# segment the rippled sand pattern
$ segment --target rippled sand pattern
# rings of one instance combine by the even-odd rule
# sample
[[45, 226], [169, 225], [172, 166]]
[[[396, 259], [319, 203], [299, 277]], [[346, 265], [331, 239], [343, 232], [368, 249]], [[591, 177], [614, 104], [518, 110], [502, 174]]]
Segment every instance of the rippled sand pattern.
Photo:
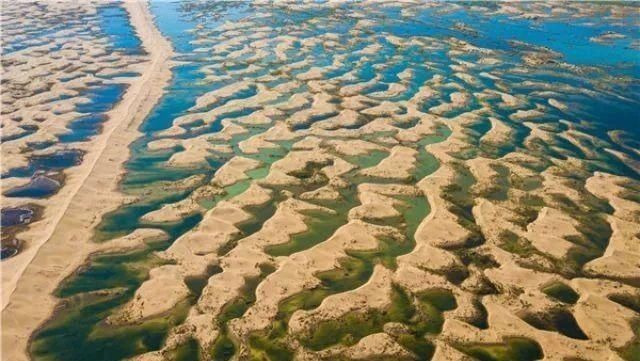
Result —
[[[192, 82], [207, 89], [193, 99], [193, 106], [157, 127], [136, 147], [159, 164], [149, 169], [139, 166], [142, 156], [134, 160], [122, 185], [146, 207], [129, 240], [141, 241], [148, 228], [168, 229], [170, 244], [148, 250], [127, 270], [135, 280], [125, 291], [99, 286], [121, 301], [102, 309], [88, 340], [127, 340], [114, 334], [158, 326], [161, 341], [140, 341], [122, 353], [140, 360], [188, 359], [327, 360], [358, 359], [419, 360], [569, 360], [637, 360], [640, 301], [640, 158], [637, 113], [639, 100], [637, 62], [626, 67], [570, 63], [569, 55], [510, 36], [499, 41], [489, 35], [497, 29], [453, 16], [460, 4], [394, 5], [365, 2], [351, 5], [266, 5], [185, 3], [179, 14], [198, 25], [189, 30], [192, 48], [176, 57], [203, 74]], [[636, 5], [538, 5], [469, 7], [463, 11], [484, 23], [499, 15], [507, 21], [571, 22], [599, 16], [601, 28], [629, 21], [637, 36]], [[113, 217], [128, 217], [108, 214], [96, 236], [104, 241], [123, 234]], [[622, 40], [632, 52], [638, 40], [606, 33], [589, 41], [598, 46], [613, 46]], [[47, 326], [31, 345], [35, 355], [47, 357], [47, 333]], [[58, 297], [82, 294], [83, 284], [74, 280]], [[196, 220], [176, 233], [171, 227], [186, 220]], [[157, 194], [182, 194], [170, 200]]]

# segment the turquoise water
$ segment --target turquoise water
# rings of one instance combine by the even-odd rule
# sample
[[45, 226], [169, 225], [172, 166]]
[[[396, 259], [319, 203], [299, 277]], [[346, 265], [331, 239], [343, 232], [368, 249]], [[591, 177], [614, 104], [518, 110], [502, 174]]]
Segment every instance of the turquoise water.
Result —
[[[128, 301], [144, 279], [149, 269], [159, 263], [151, 255], [152, 251], [165, 249], [178, 237], [198, 223], [202, 216], [196, 215], [176, 224], [158, 226], [169, 233], [170, 237], [168, 241], [155, 244], [148, 249], [131, 254], [102, 257], [93, 260], [90, 266], [80, 272], [59, 288], [56, 295], [74, 302], [69, 312], [64, 312], [60, 323], [53, 322], [39, 333], [32, 347], [32, 354], [36, 359], [83, 360], [116, 360], [159, 348], [168, 330], [168, 325], [179, 321], [185, 315], [169, 315], [170, 320], [154, 320], [139, 327], [116, 327], [117, 335], [94, 338], [89, 336], [103, 329], [100, 325], [113, 309]], [[204, 171], [200, 169], [172, 170], [162, 165], [176, 150], [157, 154], [148, 150], [145, 145], [153, 139], [156, 132], [168, 128], [174, 118], [185, 113], [194, 104], [197, 96], [211, 90], [213, 86], [199, 82], [204, 77], [199, 70], [201, 63], [178, 66], [173, 69], [173, 77], [166, 94], [141, 126], [144, 135], [131, 146], [132, 156], [126, 164], [127, 173], [121, 184], [125, 192], [139, 193], [147, 189], [153, 189], [158, 182], [179, 180]], [[142, 226], [139, 219], [144, 214], [159, 208], [165, 203], [175, 202], [187, 196], [190, 190], [147, 198], [106, 215], [98, 229], [98, 240], [108, 239], [126, 234]], [[178, 4], [165, 2], [153, 2], [152, 8], [164, 17], [169, 27], [160, 29], [173, 31], [181, 24], [183, 29], [193, 27], [194, 23], [175, 15], [179, 13]], [[114, 295], [91, 296], [91, 302], [85, 301], [92, 291], [123, 289]], [[179, 37], [184, 34], [181, 30], [173, 33]], [[183, 47], [177, 46], [177, 50], [188, 50], [188, 46]], [[181, 60], [191, 58], [180, 53]], [[209, 168], [206, 173], [216, 170]], [[132, 273], [132, 267], [138, 270]], [[128, 33], [124, 30], [115, 32]]]
[[[502, 63], [490, 67], [480, 66], [469, 71], [495, 71], [501, 74], [500, 82], [481, 77], [479, 85], [464, 85], [471, 92], [508, 87], [510, 92], [527, 96], [529, 110], [536, 103], [547, 102], [543, 94], [531, 94], [527, 80], [566, 85], [597, 92], [600, 96], [559, 92], [554, 98], [574, 105], [568, 113], [549, 109], [542, 121], [564, 131], [569, 127], [558, 122], [563, 119], [584, 132], [605, 139], [609, 130], [624, 130], [631, 141], [640, 142], [640, 129], [635, 111], [640, 100], [637, 82], [608, 83], [605, 89], [596, 76], [611, 74], [638, 77], [638, 51], [630, 48], [629, 43], [637, 35], [637, 28], [602, 24], [588, 26], [589, 18], [574, 22], [549, 20], [544, 22], [495, 16], [483, 16], [464, 9], [443, 13], [435, 9], [422, 9], [410, 18], [402, 17], [400, 8], [369, 5], [367, 17], [375, 23], [355, 41], [351, 42], [357, 19], [348, 15], [359, 8], [359, 4], [342, 4], [332, 9], [322, 7], [306, 10], [269, 6], [263, 8], [242, 2], [170, 2], [157, 0], [150, 4], [158, 29], [173, 43], [179, 65], [172, 68], [172, 79], [164, 95], [140, 127], [143, 135], [130, 146], [132, 156], [125, 165], [127, 172], [120, 185], [122, 191], [139, 199], [105, 216], [97, 229], [95, 241], [103, 241], [127, 234], [140, 227], [161, 228], [169, 233], [169, 239], [133, 253], [97, 256], [59, 287], [56, 293], [68, 305], [34, 337], [31, 349], [34, 358], [45, 360], [116, 360], [160, 349], [171, 327], [182, 322], [187, 310], [181, 305], [167, 314], [133, 326], [107, 326], [104, 321], [120, 306], [131, 299], [150, 269], [163, 263], [153, 252], [166, 249], [176, 239], [200, 222], [201, 215], [191, 216], [176, 224], [148, 225], [139, 221], [142, 215], [189, 196], [195, 187], [166, 191], [174, 183], [193, 175], [204, 175], [203, 185], [230, 156], [212, 153], [205, 165], [185, 168], [171, 167], [165, 163], [175, 153], [184, 150], [181, 146], [161, 151], [150, 151], [146, 144], [161, 137], [160, 132], [171, 127], [175, 118], [189, 113], [199, 96], [242, 79], [272, 75], [277, 78], [263, 83], [268, 86], [276, 86], [289, 80], [276, 71], [283, 65], [273, 53], [249, 62], [243, 57], [230, 61], [224, 57], [244, 45], [237, 45], [225, 51], [215, 52], [196, 41], [205, 38], [217, 39], [223, 33], [219, 27], [226, 22], [233, 24], [250, 19], [253, 23], [238, 36], [251, 36], [254, 29], [267, 28], [265, 38], [292, 33], [307, 41], [328, 33], [334, 34], [345, 48], [313, 46], [310, 63], [286, 75], [294, 77], [314, 67], [333, 65], [333, 54], [344, 55], [344, 60], [325, 74], [341, 86], [378, 80], [362, 92], [377, 100], [402, 101], [410, 99], [433, 75], [440, 75], [450, 82], [457, 81], [450, 66], [463, 60], [474, 63], [481, 57], [477, 53], [451, 57], [449, 43], [428, 50], [416, 44], [398, 47], [384, 36], [429, 36], [438, 39], [457, 37], [479, 46], [497, 50]], [[470, 144], [479, 147], [480, 139], [490, 128], [488, 116], [498, 117], [515, 130], [513, 142], [482, 153], [485, 149], [474, 149], [459, 158], [478, 156], [499, 157], [516, 150], [525, 150], [524, 141], [530, 130], [520, 123], [509, 119], [512, 110], [500, 108], [496, 99], [487, 101], [491, 108], [478, 123], [466, 129]], [[600, 67], [601, 71], [585, 76], [570, 74], [553, 67], [544, 67], [526, 72], [513, 71], [520, 63], [521, 50], [511, 45], [510, 40], [524, 41], [562, 53], [567, 63]], [[87, 116], [70, 125], [71, 134], [59, 139], [70, 142], [85, 140], [99, 130], [100, 113], [108, 109], [107, 104], [117, 101], [120, 89], [102, 88], [82, 110]], [[498, 355], [524, 355], [522, 359], [537, 359], [542, 354], [536, 342], [516, 339], [490, 345], [468, 345], [465, 352], [483, 359], [501, 359]], [[113, 46], [135, 53], [140, 44], [131, 39], [132, 30], [119, 8], [106, 7], [99, 12], [102, 22], [115, 40]], [[418, 163], [412, 181], [418, 181], [436, 170], [440, 164], [423, 146], [449, 137], [449, 131], [404, 144], [418, 150]], [[321, 241], [345, 219], [330, 219], [317, 234], [304, 234], [294, 243], [273, 251], [273, 255], [286, 255], [301, 251]], [[367, 282], [375, 261], [368, 261], [359, 273], [347, 268], [327, 272], [340, 287], [335, 292], [348, 290]], [[207, 127], [199, 127], [199, 122], [185, 127], [186, 133], [175, 137], [184, 139], [220, 131], [222, 120], [250, 115], [264, 107], [258, 105], [221, 115]], [[639, 178], [637, 173], [615, 158], [604, 154], [592, 160], [592, 168]], [[547, 158], [588, 157], [581, 149], [565, 140], [539, 151]], [[450, 99], [450, 95], [459, 90], [455, 85], [439, 87], [437, 94], [418, 108], [424, 112]], [[376, 94], [399, 80], [399, 72], [413, 70], [404, 91], [388, 99]], [[406, 225], [412, 234], [431, 207], [420, 197], [419, 212], [408, 211]], [[595, 44], [588, 39], [612, 28], [628, 37], [611, 45]], [[296, 63], [307, 59], [299, 40], [286, 53], [286, 63]], [[405, 244], [402, 251], [383, 256], [363, 254], [393, 268], [396, 253], [409, 252], [414, 244]], [[480, 108], [480, 102], [474, 98], [469, 105], [442, 114], [445, 120]], [[336, 114], [332, 112], [311, 118], [309, 122], [291, 130], [304, 131]], [[215, 107], [256, 95], [255, 87], [218, 102]], [[607, 142], [607, 147], [621, 151], [638, 161], [638, 155], [618, 144]], [[357, 53], [371, 43], [380, 44], [380, 49], [364, 57]], [[296, 308], [296, 298], [278, 305], [290, 315]], [[471, 25], [476, 33], [464, 33], [452, 27], [461, 22]], [[17, 174], [26, 177], [47, 165], [35, 164]], [[261, 66], [253, 74], [236, 74], [251, 65]], [[254, 157], [274, 160], [282, 156], [275, 150], [273, 155], [261, 154]], [[204, 68], [212, 75], [219, 76], [224, 80], [207, 80]], [[306, 83], [284, 96], [309, 89]], [[240, 153], [237, 142], [241, 136], [230, 141], [235, 152]], [[495, 191], [501, 200], [506, 197], [505, 188]], [[334, 104], [340, 101], [335, 91], [330, 91]], [[294, 111], [284, 111], [280, 118], [286, 120]], [[380, 152], [371, 161], [378, 161], [388, 153]], [[268, 127], [252, 127], [252, 135]], [[185, 352], [179, 358], [187, 359], [195, 353]], [[252, 224], [249, 234], [259, 228], [261, 224]], [[193, 303], [198, 295], [192, 294], [186, 303]], [[348, 129], [359, 129], [368, 119]], [[410, 119], [401, 129], [415, 124]], [[378, 135], [370, 135], [372, 141], [377, 142]], [[273, 337], [280, 340], [285, 334], [278, 334]], [[372, 332], [360, 330], [363, 336]]]

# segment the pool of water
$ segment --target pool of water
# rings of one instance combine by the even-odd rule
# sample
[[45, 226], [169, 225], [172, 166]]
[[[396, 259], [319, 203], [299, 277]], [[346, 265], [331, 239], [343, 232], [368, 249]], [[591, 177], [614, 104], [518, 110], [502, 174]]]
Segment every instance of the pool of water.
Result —
[[44, 198], [53, 195], [60, 189], [61, 183], [58, 181], [45, 176], [40, 175], [32, 178], [27, 184], [13, 188], [4, 192], [3, 195], [7, 197], [36, 198]]
[[53, 171], [58, 171], [80, 164], [84, 153], [78, 150], [64, 150], [45, 155], [32, 156], [29, 160], [28, 166], [20, 168], [15, 168], [3, 174], [3, 178], [14, 177], [31, 177], [37, 173]]
[[118, 51], [128, 54], [140, 54], [144, 53], [141, 42], [134, 30], [129, 21], [129, 16], [126, 10], [120, 4], [113, 4], [98, 7], [98, 15], [100, 26], [110, 39], [112, 49]]
[[[180, 322], [186, 315], [184, 307], [164, 317], [156, 318], [137, 326], [116, 327], [112, 330], [102, 325], [106, 317], [116, 308], [129, 300], [146, 276], [150, 268], [158, 265], [159, 260], [153, 256], [153, 251], [167, 248], [175, 239], [198, 223], [201, 218], [199, 214], [177, 223], [157, 226], [169, 233], [170, 239], [142, 251], [126, 255], [106, 256], [94, 259], [89, 266], [60, 287], [56, 295], [71, 301], [71, 306], [39, 332], [31, 347], [31, 354], [36, 359], [117, 360], [159, 348], [170, 327]], [[200, 82], [204, 75], [199, 71], [200, 64], [186, 64], [173, 68], [173, 77], [166, 94], [141, 126], [143, 137], [131, 145], [132, 154], [131, 159], [126, 165], [127, 173], [122, 182], [125, 191], [140, 192], [160, 182], [182, 179], [204, 170], [174, 170], [164, 167], [163, 163], [171, 156], [172, 152], [159, 154], [149, 151], [146, 146], [156, 132], [168, 128], [174, 118], [185, 113], [194, 104], [197, 96], [211, 90], [211, 86]], [[188, 191], [154, 197], [146, 197], [105, 216], [97, 231], [97, 240], [105, 240], [126, 234], [142, 226], [139, 218], [144, 214], [159, 208], [164, 204], [179, 200], [189, 195]], [[185, 26], [194, 27], [194, 21], [178, 16], [180, 3], [154, 1], [151, 6], [163, 33], [168, 34], [178, 50], [189, 50], [188, 41], [183, 40]], [[115, 25], [110, 23], [109, 28], [116, 33], [129, 34], [131, 30], [114, 31], [113, 26], [130, 28], [129, 22], [122, 22], [120, 10], [103, 9], [101, 14], [107, 14], [103, 22], [110, 22], [116, 17]], [[92, 114], [91, 108], [104, 99], [115, 99], [118, 95], [118, 88], [110, 87], [96, 93], [89, 105], [79, 110]], [[75, 125], [76, 131], [93, 132], [99, 120], [89, 117]], [[179, 351], [176, 357], [189, 359], [190, 352], [188, 347]], [[101, 290], [114, 290], [102, 296], [92, 293]], [[131, 44], [130, 39], [124, 39], [119, 45]], [[182, 38], [179, 42], [170, 35]]]
[[32, 218], [34, 213], [31, 209], [25, 208], [3, 208], [1, 211], [1, 215], [0, 219], [2, 227], [7, 227], [15, 225], [25, 224], [30, 222]]
[[[102, 129], [102, 123], [108, 119], [104, 114], [115, 106], [120, 100], [127, 88], [126, 84], [110, 83], [98, 83], [82, 91], [80, 95], [87, 98], [87, 102], [76, 105], [74, 111], [87, 114], [70, 122], [67, 126], [68, 132], [57, 136], [59, 143], [68, 143], [83, 142], [98, 134]], [[118, 4], [99, 7], [98, 16], [101, 20], [99, 33], [107, 35], [112, 43], [113, 49], [133, 54], [141, 54], [141, 43], [130, 25], [126, 11]], [[71, 148], [45, 155], [30, 156], [27, 167], [14, 168], [3, 173], [1, 178], [14, 177], [32, 177], [36, 174], [62, 171], [81, 163], [84, 152], [80, 150]], [[25, 186], [6, 191], [4, 194], [11, 197], [29, 197], [40, 198], [48, 196], [56, 192], [60, 186], [58, 182], [45, 177], [37, 177]], [[30, 134], [38, 130], [37, 126], [28, 127], [24, 125], [25, 132], [14, 137], [3, 139], [5, 141], [19, 138]], [[55, 142], [42, 142], [29, 144], [32, 149], [38, 150], [45, 149], [55, 144]], [[54, 36], [55, 29], [50, 29], [49, 36]]]

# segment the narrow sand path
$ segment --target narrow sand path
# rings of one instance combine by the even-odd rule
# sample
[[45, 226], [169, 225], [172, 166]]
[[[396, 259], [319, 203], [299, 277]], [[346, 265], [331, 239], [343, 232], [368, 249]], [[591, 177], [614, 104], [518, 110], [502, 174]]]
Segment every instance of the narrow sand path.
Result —
[[28, 360], [27, 344], [31, 333], [50, 316], [58, 300], [51, 295], [60, 282], [82, 264], [94, 247], [91, 243], [91, 236], [94, 228], [99, 222], [103, 214], [118, 207], [124, 198], [117, 192], [117, 184], [124, 171], [123, 164], [129, 157], [129, 144], [139, 136], [138, 127], [162, 96], [171, 78], [171, 57], [173, 53], [171, 45], [156, 28], [146, 2], [136, 1], [126, 1], [124, 5], [130, 15], [131, 21], [149, 55], [149, 60], [141, 75], [129, 88], [120, 103], [108, 113], [110, 120], [106, 123], [102, 134], [96, 138], [91, 150], [85, 157], [83, 164], [75, 169], [77, 181], [65, 206], [46, 231], [43, 243], [19, 264], [14, 265], [15, 274], [8, 283], [3, 282], [2, 345], [11, 345], [1, 350], [2, 360]]

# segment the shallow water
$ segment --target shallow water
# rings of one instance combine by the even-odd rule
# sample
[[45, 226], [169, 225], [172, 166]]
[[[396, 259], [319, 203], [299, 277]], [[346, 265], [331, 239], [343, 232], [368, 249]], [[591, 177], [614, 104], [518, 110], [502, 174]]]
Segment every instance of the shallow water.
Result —
[[[86, 114], [70, 122], [67, 126], [67, 132], [57, 136], [58, 143], [68, 143], [85, 142], [102, 131], [102, 123], [108, 119], [104, 114], [112, 108], [119, 102], [127, 87], [125, 84], [98, 82], [86, 89], [79, 91], [79, 95], [88, 98], [87, 102], [76, 105], [73, 111]], [[141, 43], [130, 25], [126, 11], [119, 5], [111, 5], [98, 8], [98, 18], [101, 19], [99, 30], [93, 30], [93, 34], [97, 36], [105, 35], [109, 38], [111, 50], [132, 54], [141, 54]], [[35, 174], [54, 172], [60, 172], [81, 163], [83, 154], [82, 150], [74, 149], [72, 145], [64, 150], [41, 156], [31, 156], [27, 167], [12, 169], [3, 173], [1, 178], [12, 177], [31, 177]], [[8, 196], [20, 196], [38, 198], [48, 196], [56, 192], [59, 186], [55, 186], [50, 182], [39, 180], [27, 186], [14, 189], [4, 192]], [[36, 143], [28, 143], [30, 150], [40, 150], [48, 148], [56, 144], [53, 140]], [[54, 39], [59, 28], [56, 26], [31, 34], [35, 37], [45, 35]], [[30, 134], [38, 130], [37, 126], [24, 125], [25, 132], [16, 136], [8, 138], [3, 138], [3, 141], [14, 140]], [[67, 95], [62, 95], [58, 100], [70, 97]]]
[[39, 175], [32, 178], [27, 184], [13, 188], [4, 192], [3, 195], [7, 197], [41, 198], [47, 197], [57, 192], [60, 187], [60, 182], [45, 176]]
[[[410, 17], [402, 16], [400, 8], [371, 6], [369, 16], [375, 24], [366, 30], [366, 40], [381, 47], [362, 59], [356, 52], [370, 44], [348, 42], [357, 19], [347, 16], [357, 5], [343, 4], [332, 10], [321, 6], [305, 12], [275, 6], [262, 8], [242, 3], [185, 3], [153, 1], [150, 6], [159, 30], [172, 42], [181, 63], [172, 69], [173, 77], [166, 93], [141, 126], [142, 137], [132, 144], [121, 191], [141, 198], [106, 215], [98, 226], [95, 241], [106, 241], [142, 227], [162, 228], [170, 234], [170, 239], [129, 254], [97, 256], [59, 287], [55, 295], [69, 304], [36, 335], [30, 349], [36, 360], [116, 360], [160, 349], [171, 327], [182, 322], [207, 283], [204, 277], [186, 281], [192, 296], [168, 313], [131, 326], [108, 326], [104, 320], [132, 297], [151, 269], [165, 262], [152, 254], [165, 249], [176, 239], [199, 223], [203, 215], [196, 214], [174, 224], [145, 224], [139, 219], [145, 214], [188, 197], [195, 187], [171, 191], [169, 185], [193, 175], [205, 175], [203, 183], [209, 182], [217, 169], [235, 154], [263, 161], [263, 166], [246, 174], [250, 177], [224, 189], [224, 193], [198, 201], [206, 210], [243, 192], [255, 181], [265, 178], [272, 164], [285, 156], [300, 137], [256, 154], [243, 154], [238, 143], [268, 129], [269, 125], [251, 126], [246, 134], [235, 135], [228, 141], [213, 141], [231, 146], [233, 155], [212, 152], [202, 165], [176, 168], [167, 164], [172, 155], [185, 150], [181, 145], [162, 151], [149, 151], [147, 144], [162, 137], [159, 133], [171, 127], [175, 118], [190, 113], [198, 97], [240, 79], [254, 79], [275, 74], [282, 64], [273, 54], [249, 62], [241, 57], [227, 61], [218, 59], [243, 48], [244, 42], [219, 53], [207, 49], [219, 39], [221, 25], [253, 19], [252, 27], [282, 28], [310, 40], [330, 32], [348, 47], [334, 50], [345, 58], [326, 73], [342, 86], [374, 81], [360, 93], [375, 99], [393, 102], [410, 100], [434, 74], [464, 84], [454, 77], [453, 64], [478, 61], [479, 54], [452, 55], [445, 46], [424, 49], [417, 45], [399, 47], [383, 36], [391, 34], [401, 37], [421, 35], [442, 39], [454, 37], [500, 52], [502, 62], [491, 69], [501, 73], [501, 81], [479, 76], [480, 84], [465, 84], [465, 91], [479, 92], [486, 88], [506, 90], [526, 97], [528, 110], [537, 102], [546, 104], [546, 97], [532, 92], [528, 81], [561, 84], [598, 93], [599, 97], [560, 91], [553, 97], [570, 104], [570, 110], [562, 113], [549, 106], [541, 122], [547, 122], [562, 130], [572, 127], [603, 140], [609, 130], [624, 130], [629, 143], [640, 142], [640, 128], [634, 112], [640, 100], [636, 84], [621, 82], [602, 86], [608, 79], [583, 78], [552, 67], [530, 72], [516, 71], [522, 50], [508, 41], [519, 40], [560, 52], [569, 64], [596, 66], [619, 76], [639, 77], [637, 50], [630, 48], [630, 41], [638, 35], [636, 26], [587, 25], [598, 20], [587, 18], [577, 22], [512, 19], [505, 16], [483, 16], [464, 8], [446, 12], [422, 7]], [[350, 346], [369, 335], [383, 330], [384, 323], [396, 321], [408, 324], [411, 332], [395, 340], [422, 359], [430, 359], [435, 347], [428, 336], [436, 337], [444, 323], [443, 312], [457, 308], [456, 299], [449, 291], [436, 288], [414, 293], [395, 285], [390, 309], [347, 313], [338, 320], [322, 321], [310, 335], [289, 335], [287, 323], [295, 311], [316, 309], [326, 297], [365, 285], [377, 264], [395, 271], [398, 257], [414, 250], [416, 228], [432, 210], [425, 196], [397, 196], [399, 219], [364, 219], [371, 223], [398, 227], [404, 239], [379, 239], [378, 249], [362, 251], [347, 250], [334, 269], [314, 274], [321, 284], [312, 289], [305, 289], [279, 302], [277, 316], [266, 330], [250, 333], [244, 345], [255, 359], [291, 360], [290, 337], [312, 350], [322, 350], [340, 344]], [[347, 222], [349, 210], [360, 204], [354, 187], [362, 182], [414, 184], [435, 172], [442, 165], [426, 146], [444, 141], [453, 134], [445, 120], [480, 110], [482, 103], [475, 99], [468, 104], [441, 114], [444, 120], [434, 133], [403, 145], [417, 150], [417, 162], [409, 180], [380, 179], [349, 172], [343, 177], [353, 184], [341, 192], [340, 202], [315, 202], [336, 213], [311, 212], [305, 213], [308, 231], [293, 236], [289, 242], [264, 248], [271, 257], [286, 257], [319, 245]], [[464, 130], [469, 143], [477, 147], [452, 156], [461, 160], [482, 156], [495, 159], [524, 148], [531, 129], [509, 117], [514, 110], [500, 106], [499, 98], [485, 101], [492, 109]], [[243, 315], [256, 301], [256, 287], [274, 272], [273, 265], [261, 265], [261, 275], [247, 279], [239, 297], [224, 306], [216, 322], [222, 333], [208, 351], [191, 338], [170, 352], [175, 360], [194, 360], [206, 354], [217, 360], [229, 360], [241, 349], [227, 327], [230, 321]], [[60, 142], [83, 142], [100, 131], [101, 114], [117, 101], [124, 89], [114, 86], [92, 89], [91, 102], [77, 108], [88, 115], [68, 125], [71, 133], [60, 137]], [[539, 344], [526, 338], [506, 338], [503, 343], [455, 345], [459, 350], [480, 360], [535, 360], [544, 356]], [[587, 160], [591, 171], [606, 171], [639, 179], [638, 174], [618, 159], [604, 153], [591, 160], [579, 146], [560, 138], [551, 144], [543, 144], [538, 151], [546, 158], [566, 159], [568, 155]], [[599, 217], [566, 204], [566, 208], [584, 227], [580, 230], [589, 236], [584, 250], [571, 254], [570, 265], [579, 270], [582, 265], [605, 250], [611, 232]], [[468, 243], [481, 243], [469, 201], [475, 181], [467, 169], [456, 175], [457, 189], [447, 189], [453, 211], [463, 225], [475, 231]], [[119, 6], [107, 6], [98, 11], [116, 49], [133, 53], [140, 52], [140, 45]], [[202, 119], [183, 127], [187, 132], [173, 138], [184, 139], [221, 132], [223, 120], [234, 122], [263, 108], [258, 106], [221, 113], [207, 126]], [[581, 340], [585, 337], [573, 318], [560, 312], [549, 320], [530, 319], [535, 327], [552, 330]], [[276, 195], [269, 204], [246, 210], [254, 219], [238, 226], [244, 238], [258, 231], [285, 197]], [[500, 119], [515, 130], [510, 144], [486, 145], [480, 140], [491, 130], [489, 115]], [[499, 203], [508, 200], [513, 183], [506, 168], [494, 168], [498, 179], [485, 198]], [[293, 78], [313, 67], [331, 66], [333, 49], [319, 44], [311, 50], [312, 62], [289, 72]], [[444, 84], [417, 108], [424, 112], [450, 99], [460, 86]], [[580, 296], [564, 284], [552, 284], [541, 291], [565, 304], [574, 304]], [[362, 156], [347, 156], [343, 158], [363, 169], [377, 166], [390, 152], [377, 150]], [[8, 175], [27, 177], [42, 169], [64, 169], [66, 158], [42, 161]], [[256, 86], [219, 100], [202, 110], [207, 112], [259, 94]], [[588, 39], [612, 28], [628, 37], [608, 45], [593, 43]], [[399, 73], [409, 69], [415, 71], [400, 94], [385, 98], [384, 92], [400, 80]], [[306, 123], [290, 127], [301, 134], [338, 113], [330, 112], [310, 117]], [[284, 51], [289, 65], [306, 59], [299, 41]], [[508, 235], [503, 249], [524, 254], [530, 250]], [[324, 178], [305, 186], [289, 188], [294, 197], [328, 182]], [[605, 147], [624, 152], [637, 161], [638, 155], [607, 139]], [[224, 257], [239, 244], [236, 238], [218, 250], [218, 257]], [[541, 187], [539, 180], [522, 180], [521, 190], [530, 191]], [[459, 22], [472, 26], [475, 32], [463, 32], [453, 27]], [[272, 79], [261, 84], [275, 88], [287, 79]], [[263, 67], [250, 74], [236, 73], [256, 64]], [[396, 124], [397, 129], [409, 129], [415, 125], [411, 120]], [[389, 133], [365, 137], [375, 143]], [[310, 179], [315, 169], [295, 176]], [[286, 120], [295, 112], [284, 111], [281, 117]], [[277, 32], [268, 30], [268, 39], [277, 36]], [[292, 93], [309, 90], [304, 84]], [[354, 131], [365, 124], [343, 128]], [[587, 148], [605, 145], [584, 143]], [[214, 38], [211, 44], [197, 42]], [[208, 277], [223, 270], [217, 267]], [[479, 64], [474, 74], [485, 69]], [[456, 278], [459, 284], [467, 274]], [[207, 75], [221, 77], [212, 81]]]
[[112, 44], [112, 49], [128, 54], [138, 54], [143, 53], [142, 44], [131, 25], [130, 25], [127, 11], [119, 5], [115, 4], [111, 5], [106, 5], [98, 7], [98, 16], [102, 30], [107, 34]]
[[28, 166], [23, 168], [15, 168], [3, 174], [3, 178], [8, 177], [31, 177], [37, 173], [53, 171], [58, 171], [80, 164], [83, 156], [83, 152], [78, 150], [64, 150], [45, 155], [31, 157]]

